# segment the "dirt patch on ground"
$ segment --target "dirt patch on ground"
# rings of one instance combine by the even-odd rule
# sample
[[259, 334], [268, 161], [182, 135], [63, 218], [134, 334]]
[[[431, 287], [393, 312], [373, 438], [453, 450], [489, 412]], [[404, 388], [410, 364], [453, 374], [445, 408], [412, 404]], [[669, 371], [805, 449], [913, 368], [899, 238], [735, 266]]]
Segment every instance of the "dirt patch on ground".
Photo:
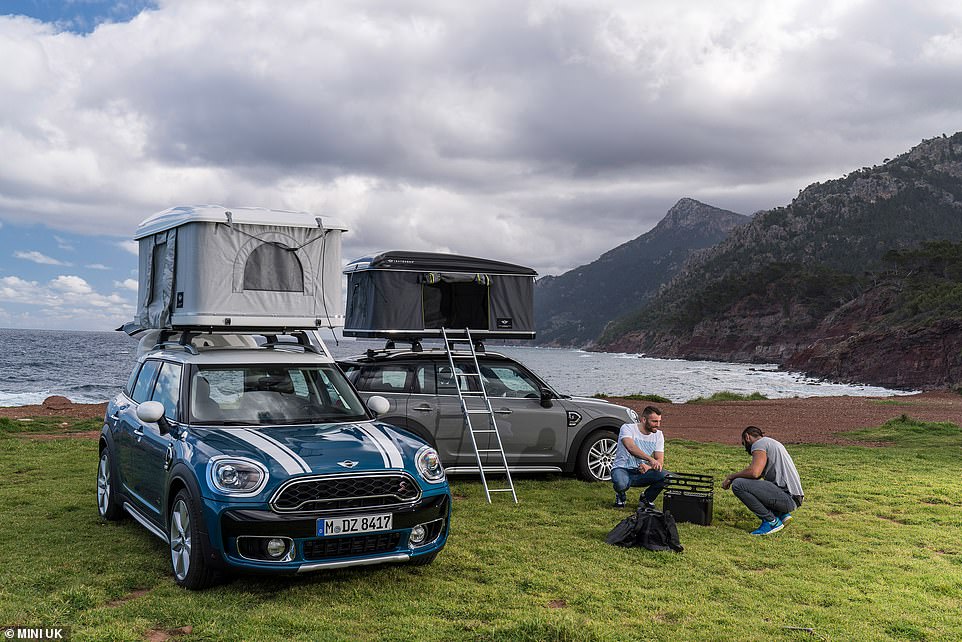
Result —
[[687, 404], [652, 404], [648, 402], [611, 398], [613, 402], [633, 408], [640, 413], [647, 405], [655, 405], [663, 411], [662, 429], [668, 439], [677, 438], [701, 442], [739, 444], [742, 429], [750, 425], [758, 426], [767, 434], [785, 443], [828, 444], [851, 444], [855, 442], [839, 434], [852, 430], [880, 425], [903, 414], [917, 420], [932, 422], [949, 422], [962, 426], [962, 396], [952, 392], [927, 392], [915, 395], [888, 397], [858, 397], [846, 396]]
[[95, 404], [76, 404], [63, 397], [53, 396], [48, 398], [40, 405], [33, 405], [9, 407], [0, 407], [0, 417], [15, 419], [34, 418], [61, 417], [75, 419], [102, 418], [105, 416], [107, 403]]
[[[903, 414], [917, 420], [933, 422], [948, 422], [962, 426], [962, 396], [952, 392], [928, 392], [915, 395], [888, 397], [856, 397], [848, 396], [797, 398], [756, 401], [716, 402], [693, 404], [653, 404], [649, 402], [610, 398], [612, 402], [633, 408], [640, 413], [647, 405], [655, 405], [663, 411], [662, 428], [667, 439], [677, 438], [701, 442], [739, 444], [741, 430], [750, 425], [758, 426], [769, 435], [785, 443], [832, 444], [850, 444], [855, 442], [839, 434], [846, 431], [880, 425]], [[73, 404], [61, 397], [55, 404], [46, 399], [43, 405], [12, 407], [0, 407], [0, 417], [15, 418], [62, 417], [75, 419], [103, 418], [107, 404]], [[61, 435], [34, 435], [30, 438], [84, 437], [97, 438], [97, 430], [83, 433], [65, 433]]]

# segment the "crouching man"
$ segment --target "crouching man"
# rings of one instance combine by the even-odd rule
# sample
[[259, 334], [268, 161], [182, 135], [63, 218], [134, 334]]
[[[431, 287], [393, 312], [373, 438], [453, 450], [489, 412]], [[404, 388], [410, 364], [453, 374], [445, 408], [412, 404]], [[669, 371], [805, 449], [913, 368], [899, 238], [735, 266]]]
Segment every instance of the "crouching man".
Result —
[[652, 506], [659, 493], [667, 486], [668, 472], [664, 470], [664, 436], [660, 429], [662, 412], [657, 408], [648, 405], [643, 412], [641, 421], [637, 423], [626, 423], [621, 427], [612, 468], [611, 478], [616, 496], [614, 506], [618, 508], [624, 507], [627, 499], [626, 492], [629, 487], [646, 487], [640, 502]]
[[799, 475], [792, 459], [783, 445], [774, 439], [765, 436], [761, 429], [750, 425], [742, 433], [741, 440], [745, 449], [752, 457], [752, 463], [741, 471], [727, 475], [721, 485], [723, 489], [731, 488], [736, 497], [751, 511], [762, 520], [760, 526], [750, 533], [753, 535], [767, 535], [781, 530], [792, 517], [791, 512], [802, 505], [804, 494]]

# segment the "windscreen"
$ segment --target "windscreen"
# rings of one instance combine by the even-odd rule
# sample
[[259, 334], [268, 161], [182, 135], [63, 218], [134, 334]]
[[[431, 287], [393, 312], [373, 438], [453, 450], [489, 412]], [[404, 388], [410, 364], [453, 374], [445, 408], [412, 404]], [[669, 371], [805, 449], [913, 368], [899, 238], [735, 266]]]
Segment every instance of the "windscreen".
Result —
[[335, 365], [267, 366], [253, 365], [198, 367], [192, 376], [190, 412], [191, 422], [209, 425], [280, 425], [362, 421], [368, 418], [361, 401]]

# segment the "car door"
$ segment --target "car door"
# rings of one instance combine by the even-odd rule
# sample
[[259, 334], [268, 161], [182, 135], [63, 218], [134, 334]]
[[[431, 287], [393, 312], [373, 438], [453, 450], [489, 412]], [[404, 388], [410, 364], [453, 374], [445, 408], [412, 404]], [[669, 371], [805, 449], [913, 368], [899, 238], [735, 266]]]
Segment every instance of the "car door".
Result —
[[[484, 409], [477, 377], [473, 375], [473, 363], [465, 361], [455, 361], [453, 374], [449, 363], [445, 361], [432, 362], [435, 380], [435, 394], [411, 403], [411, 411], [435, 422], [436, 443], [442, 462], [446, 466], [477, 466], [477, 460], [474, 445], [470, 434], [467, 430], [458, 392], [459, 387], [471, 409]], [[472, 414], [472, 425], [477, 429], [486, 427], [487, 419], [483, 414]], [[483, 449], [493, 447], [488, 435], [479, 435], [478, 448]]]
[[541, 383], [536, 377], [515, 361], [481, 357], [479, 363], [483, 382], [493, 409], [504, 450], [509, 464], [540, 465], [555, 465], [564, 461], [568, 434], [567, 413], [561, 404], [555, 403], [547, 409], [541, 405]]
[[[152, 517], [160, 518], [163, 493], [166, 482], [166, 456], [168, 447], [172, 442], [173, 438], [169, 432], [162, 432], [158, 424], [141, 424], [141, 434], [135, 437], [132, 453], [137, 463], [133, 480], [134, 490], [150, 510]], [[150, 399], [163, 404], [168, 422], [177, 423], [182, 377], [182, 365], [170, 362], [162, 362]]]
[[136, 478], [139, 473], [138, 442], [143, 433], [143, 426], [136, 414], [139, 404], [149, 400], [161, 365], [160, 360], [148, 359], [142, 365], [130, 393], [131, 403], [125, 407], [118, 408], [116, 420], [118, 428], [117, 435], [118, 460], [122, 486], [126, 495], [136, 500], [140, 504], [146, 504], [136, 491]]
[[408, 402], [413, 377], [412, 368], [409, 364], [391, 362], [365, 365], [353, 380], [356, 388], [362, 392], [362, 399], [366, 402], [372, 395], [378, 395], [387, 399], [391, 405], [389, 411], [380, 417], [384, 421], [404, 424], [398, 420], [407, 416]]

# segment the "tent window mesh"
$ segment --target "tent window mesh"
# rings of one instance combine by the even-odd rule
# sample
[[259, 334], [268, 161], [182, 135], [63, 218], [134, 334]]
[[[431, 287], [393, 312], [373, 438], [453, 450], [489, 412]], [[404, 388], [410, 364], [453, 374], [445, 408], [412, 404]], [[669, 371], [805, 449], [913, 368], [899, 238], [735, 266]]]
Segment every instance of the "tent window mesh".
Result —
[[244, 272], [244, 290], [295, 292], [303, 292], [304, 288], [303, 277], [303, 270], [295, 252], [275, 243], [265, 243], [254, 250], [247, 259]]
[[453, 282], [422, 283], [424, 325], [425, 329], [450, 328], [488, 329], [488, 286], [476, 283]]

